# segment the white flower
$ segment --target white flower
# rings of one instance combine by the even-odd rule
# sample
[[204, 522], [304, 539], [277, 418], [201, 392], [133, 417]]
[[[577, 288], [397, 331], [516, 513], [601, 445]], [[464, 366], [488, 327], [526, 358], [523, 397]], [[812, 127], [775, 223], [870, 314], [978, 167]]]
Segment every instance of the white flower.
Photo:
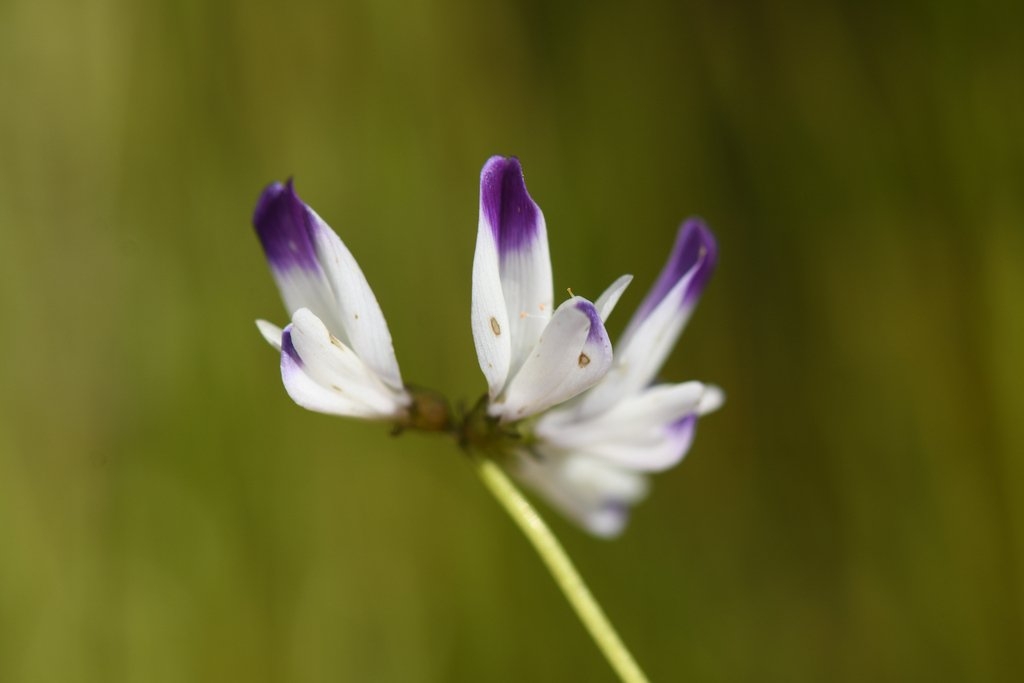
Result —
[[479, 363], [488, 383], [489, 413], [503, 422], [512, 422], [538, 413], [578, 395], [598, 382], [612, 366], [612, 349], [596, 304], [575, 295], [554, 309], [551, 268], [545, 223], [541, 210], [527, 192], [519, 160], [496, 156], [488, 160], [481, 173], [479, 225], [473, 271], [472, 304], [472, 326]]
[[377, 301], [353, 256], [329, 226], [310, 208], [297, 197], [290, 179], [286, 185], [275, 183], [263, 190], [252, 220], [292, 322], [283, 329], [260, 319], [256, 324], [267, 341], [281, 352], [281, 374], [287, 392], [298, 405], [317, 412], [368, 419], [393, 419], [403, 416], [411, 400], [402, 382], [389, 331]]
[[[535, 427], [536, 446], [517, 455], [516, 474], [561, 511], [595, 535], [611, 537], [621, 532], [627, 520], [630, 506], [644, 497], [648, 489], [645, 473], [666, 469], [680, 462], [692, 443], [698, 417], [721, 406], [724, 396], [719, 388], [697, 382], [651, 385], [689, 318], [715, 266], [717, 251], [713, 236], [700, 220], [692, 219], [682, 225], [670, 257], [657, 282], [641, 304], [616, 347], [613, 367], [595, 387], [577, 400], [542, 415]], [[618, 297], [613, 288], [608, 295], [612, 302], [599, 301], [602, 316], [606, 318]]]

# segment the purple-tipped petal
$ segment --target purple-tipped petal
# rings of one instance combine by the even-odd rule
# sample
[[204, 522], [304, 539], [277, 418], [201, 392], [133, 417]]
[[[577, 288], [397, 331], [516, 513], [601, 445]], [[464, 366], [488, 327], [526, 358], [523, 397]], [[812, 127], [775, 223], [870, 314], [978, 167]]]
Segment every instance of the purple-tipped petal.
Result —
[[293, 322], [282, 331], [281, 344], [281, 374], [286, 391], [298, 405], [317, 412], [369, 419], [391, 419], [401, 414], [410, 401], [407, 392], [394, 390], [384, 384], [379, 376], [351, 350], [330, 333], [321, 320], [307, 309], [299, 309], [293, 318]]
[[491, 157], [481, 172], [479, 223], [473, 269], [472, 326], [480, 366], [488, 382], [488, 393], [492, 400], [497, 398], [511, 378], [517, 373], [537, 343], [553, 312], [553, 292], [550, 257], [543, 214], [527, 193], [519, 161], [513, 158]]
[[489, 224], [500, 254], [504, 255], [527, 248], [538, 236], [540, 229], [540, 210], [527, 191], [521, 166], [518, 158], [495, 156], [488, 160], [481, 173], [481, 209]]
[[392, 389], [401, 390], [403, 386], [389, 330], [378, 303], [357, 262], [336, 233], [295, 192], [290, 179], [286, 184], [273, 183], [264, 190], [255, 209], [253, 222], [270, 264], [272, 273], [290, 315], [304, 308], [315, 314], [340, 341], [348, 346]]
[[311, 232], [313, 223], [308, 207], [296, 195], [291, 178], [286, 184], [274, 183], [268, 186], [260, 196], [253, 217], [253, 223], [270, 264], [277, 272], [298, 268], [314, 271], [320, 270]]
[[542, 447], [540, 460], [531, 454], [521, 453], [515, 462], [513, 472], [518, 478], [544, 498], [550, 504], [589, 532], [599, 537], [610, 538], [616, 536], [624, 529], [630, 508], [645, 497], [648, 491], [648, 482], [644, 475], [580, 454]]
[[717, 247], [714, 236], [700, 218], [690, 218], [684, 222], [679, 231], [669, 259], [651, 290], [641, 304], [635, 316], [639, 320], [646, 318], [672, 291], [681, 280], [688, 278], [687, 285], [681, 293], [680, 305], [690, 307], [695, 303], [710, 279], [717, 262]]
[[573, 297], [559, 306], [530, 355], [509, 383], [500, 400], [490, 404], [490, 414], [507, 422], [522, 419], [538, 413], [572, 398], [592, 387], [607, 373], [613, 361], [612, 348], [602, 321], [593, 304], [579, 297]]
[[623, 397], [638, 392], [652, 382], [677, 341], [694, 309], [696, 301], [712, 274], [717, 258], [717, 247], [711, 233], [699, 219], [689, 219], [681, 227], [669, 258], [658, 279], [631, 320], [616, 346], [615, 367], [598, 387], [584, 398], [581, 412], [594, 415], [608, 409]]
[[541, 417], [535, 428], [535, 433], [543, 442], [552, 446], [598, 458], [618, 466], [640, 471], [659, 471], [677, 464], [689, 447], [696, 414], [707, 388], [701, 382], [687, 382], [674, 385], [667, 384], [657, 385], [638, 394], [621, 397], [619, 402], [606, 411], [594, 416], [580, 416], [573, 407], [550, 412]]

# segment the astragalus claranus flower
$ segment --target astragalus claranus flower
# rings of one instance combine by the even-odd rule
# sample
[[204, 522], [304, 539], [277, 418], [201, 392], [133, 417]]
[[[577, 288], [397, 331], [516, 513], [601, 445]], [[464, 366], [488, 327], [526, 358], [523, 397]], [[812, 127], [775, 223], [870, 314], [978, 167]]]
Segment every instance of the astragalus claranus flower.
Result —
[[252, 219], [291, 321], [283, 330], [263, 319], [256, 322], [266, 340], [280, 351], [281, 378], [288, 393], [298, 405], [317, 412], [375, 420], [399, 420], [405, 413], [412, 400], [403, 385], [390, 334], [379, 305], [355, 259], [334, 231], [308, 206], [299, 199], [290, 180], [286, 184], [274, 183], [263, 190]]

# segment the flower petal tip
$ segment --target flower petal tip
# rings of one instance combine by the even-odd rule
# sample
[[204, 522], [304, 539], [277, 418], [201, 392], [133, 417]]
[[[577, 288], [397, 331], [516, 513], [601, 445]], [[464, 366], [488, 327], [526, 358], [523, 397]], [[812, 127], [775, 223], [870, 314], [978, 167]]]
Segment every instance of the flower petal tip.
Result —
[[684, 222], [679, 229], [668, 260], [654, 286], [642, 303], [636, 314], [637, 319], [644, 319], [675, 290], [682, 294], [678, 304], [684, 308], [692, 308], [709, 281], [717, 262], [717, 245], [713, 235], [702, 220], [696, 217], [691, 217]]
[[312, 237], [309, 207], [299, 198], [294, 189], [293, 181], [290, 177], [284, 184], [277, 182], [269, 184], [260, 195], [253, 216], [253, 223], [270, 266], [279, 272], [297, 268], [315, 271], [319, 269]]
[[543, 228], [543, 218], [540, 210], [527, 191], [521, 164], [516, 157], [493, 156], [486, 162], [481, 172], [480, 199], [481, 216], [489, 225], [501, 256], [520, 251], [532, 244]]
[[296, 368], [302, 368], [303, 362], [294, 345], [291, 334], [292, 330], [292, 325], [288, 325], [283, 329], [281, 337], [282, 367], [288, 366]]
[[698, 414], [705, 415], [717, 410], [725, 403], [725, 395], [723, 390], [717, 386], [713, 385], [705, 385], [703, 393], [699, 401], [698, 408]]
[[711, 277], [717, 264], [718, 254], [717, 243], [713, 234], [702, 219], [698, 217], [691, 217], [684, 222], [679, 231], [678, 245], [684, 272], [696, 268], [684, 294], [684, 304], [692, 304], [701, 294]]
[[606, 321], [614, 309], [624, 291], [633, 280], [633, 276], [629, 274], [620, 277], [600, 295], [594, 304], [602, 320]]
[[587, 338], [587, 343], [591, 344], [600, 343], [604, 343], [608, 338], [602, 317], [595, 304], [581, 297], [576, 297], [575, 308], [583, 313], [589, 318], [590, 326]]
[[613, 501], [602, 506], [586, 517], [584, 524], [586, 530], [594, 536], [606, 540], [613, 540], [621, 536], [625, 529], [629, 519], [630, 509], [628, 505]]
[[271, 346], [280, 351], [282, 347], [282, 340], [283, 334], [281, 328], [265, 320], [259, 319], [256, 322], [256, 326], [263, 337]]

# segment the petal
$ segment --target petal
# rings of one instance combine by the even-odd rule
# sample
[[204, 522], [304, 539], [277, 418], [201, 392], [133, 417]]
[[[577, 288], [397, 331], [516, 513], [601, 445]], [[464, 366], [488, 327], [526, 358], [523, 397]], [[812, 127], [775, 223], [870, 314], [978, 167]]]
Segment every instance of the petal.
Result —
[[301, 308], [309, 308], [333, 329], [340, 330], [342, 321], [337, 314], [334, 293], [320, 262], [312, 235], [312, 223], [309, 209], [296, 195], [291, 179], [287, 184], [273, 183], [263, 191], [254, 213], [253, 222], [289, 316]]
[[479, 362], [489, 385], [489, 392], [492, 399], [500, 393], [508, 378], [514, 375], [526, 360], [552, 315], [553, 290], [550, 259], [544, 218], [540, 209], [527, 192], [520, 163], [517, 159], [496, 156], [488, 160], [481, 173], [479, 222], [476, 253], [474, 258], [472, 324]]
[[355, 400], [332, 387], [326, 387], [319, 383], [306, 372], [304, 364], [295, 349], [291, 339], [291, 326], [287, 326], [283, 332], [281, 362], [281, 371], [283, 383], [289, 396], [299, 405], [310, 410], [323, 413], [343, 416], [373, 419], [377, 416], [375, 412], [368, 409], [366, 405]]
[[718, 387], [714, 385], [705, 385], [705, 391], [701, 399], [698, 409], [698, 414], [702, 416], [709, 413], [717, 410], [724, 404], [725, 398], [724, 392]]
[[533, 352], [496, 402], [492, 403], [489, 412], [505, 421], [518, 420], [568, 400], [599, 382], [611, 366], [612, 350], [606, 331], [594, 305], [581, 297], [573, 297], [562, 304], [556, 311]]
[[307, 207], [310, 223], [310, 228], [318, 258], [334, 293], [336, 314], [341, 324], [340, 328], [331, 328], [343, 342], [347, 345], [391, 388], [401, 391], [403, 384], [390, 333], [378, 302], [361, 269], [351, 253], [334, 231], [311, 209]]
[[282, 330], [277, 326], [267, 321], [259, 319], [256, 322], [257, 327], [264, 339], [272, 346], [279, 351], [281, 350], [282, 338]]
[[595, 307], [599, 313], [602, 321], [606, 321], [624, 292], [633, 279], [633, 275], [623, 275], [610, 285], [600, 296], [595, 302]]
[[658, 385], [635, 395], [625, 397], [606, 412], [585, 419], [574, 419], [573, 409], [548, 413], [537, 423], [535, 434], [548, 446], [588, 455], [619, 466], [645, 471], [659, 471], [674, 466], [684, 457], [692, 442], [693, 430], [690, 419], [694, 422], [707, 388], [698, 381], [672, 385]]
[[300, 268], [311, 271], [319, 271], [319, 265], [305, 219], [305, 206], [297, 196], [291, 179], [285, 185], [275, 182], [266, 187], [259, 198], [253, 217], [253, 223], [271, 267], [277, 270], [287, 270]]
[[[630, 323], [630, 328], [640, 325], [666, 298], [674, 298], [678, 306], [693, 307], [709, 280], [717, 263], [717, 245], [713, 235], [701, 219], [693, 217], [686, 220], [680, 228], [669, 258], [653, 287], [642, 302]], [[687, 280], [687, 285], [677, 292], [677, 286], [683, 280]]]
[[385, 419], [400, 416], [410, 401], [407, 393], [389, 388], [358, 355], [330, 333], [320, 319], [307, 309], [300, 309], [282, 335], [282, 377], [288, 393], [299, 405], [319, 412], [372, 419]]
[[497, 243], [489, 227], [485, 225], [482, 209], [473, 265], [471, 319], [472, 331], [479, 364], [487, 382], [489, 396], [492, 400], [499, 395], [507, 380], [511, 361], [511, 328], [502, 288]]
[[689, 219], [681, 228], [669, 259], [657, 281], [640, 306], [617, 345], [615, 365], [601, 385], [587, 395], [582, 402], [586, 413], [595, 414], [602, 412], [624, 396], [638, 392], [653, 381], [676, 343], [692, 312], [700, 293], [710, 277], [717, 259], [717, 248], [710, 232], [698, 219]]
[[645, 477], [581, 455], [555, 452], [543, 452], [536, 455], [520, 453], [516, 461], [514, 474], [555, 508], [594, 535], [609, 538], [620, 535], [628, 519], [629, 508], [647, 495], [648, 485]]
[[601, 439], [619, 432], [625, 425], [639, 425], [643, 427], [660, 426], [673, 422], [682, 416], [697, 411], [701, 401], [707, 390], [707, 386], [695, 380], [683, 383], [655, 385], [631, 396], [625, 396], [597, 417], [590, 416], [576, 404], [550, 411], [537, 421], [536, 434], [564, 447], [574, 448], [591, 440], [591, 434], [599, 434]]

